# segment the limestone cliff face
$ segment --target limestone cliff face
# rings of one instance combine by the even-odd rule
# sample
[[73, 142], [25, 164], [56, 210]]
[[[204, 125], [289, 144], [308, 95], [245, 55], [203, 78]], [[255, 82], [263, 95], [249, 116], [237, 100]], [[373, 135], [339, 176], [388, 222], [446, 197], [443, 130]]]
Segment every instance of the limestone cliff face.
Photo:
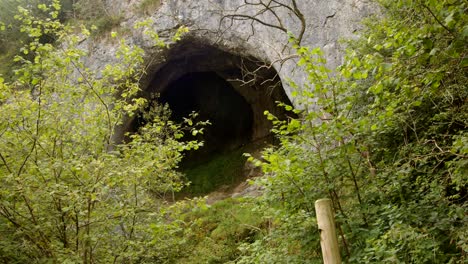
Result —
[[[301, 44], [312, 47], [321, 47], [324, 51], [330, 65], [335, 66], [339, 64], [342, 56], [342, 48], [339, 43], [339, 39], [352, 37], [354, 32], [360, 27], [359, 22], [373, 11], [371, 3], [365, 0], [296, 0], [297, 7], [291, 0], [281, 0], [277, 1], [265, 0], [153, 0], [153, 7], [142, 11], [142, 0], [107, 0], [106, 4], [109, 12], [123, 17], [121, 24], [127, 34], [126, 38], [130, 41], [141, 46], [157, 58], [148, 74], [154, 74], [166, 63], [174, 57], [188, 57], [200, 51], [205, 47], [212, 47], [236, 55], [258, 59], [268, 64], [272, 63], [283, 83], [286, 93], [290, 96], [290, 90], [284, 79], [289, 78], [301, 84], [303, 77], [296, 67], [294, 59], [289, 59], [292, 53], [288, 45], [287, 34], [283, 31], [288, 31], [298, 37], [304, 30]], [[185, 25], [191, 29], [186, 38], [186, 44], [183, 48], [179, 48], [175, 54], [169, 55], [167, 51], [152, 51], [148, 40], [141, 31], [133, 29], [133, 24], [149, 18], [154, 21], [154, 29], [163, 37], [169, 37], [178, 26]], [[91, 51], [88, 63], [94, 68], [98, 69], [104, 64], [111, 61], [118, 44], [103, 40], [85, 43]], [[299, 11], [300, 15], [295, 12], [294, 8]], [[213, 58], [205, 57], [208, 61]]]
[[[305, 82], [305, 75], [296, 64], [297, 60], [288, 40], [288, 33], [300, 38], [301, 45], [322, 48], [329, 65], [333, 67], [340, 64], [343, 50], [339, 43], [339, 39], [352, 37], [354, 32], [360, 27], [360, 21], [374, 10], [371, 4], [362, 0], [162, 0], [107, 0], [106, 5], [109, 13], [123, 17], [119, 28], [128, 43], [137, 44], [147, 52], [149, 65], [147, 77], [143, 79], [141, 85], [147, 97], [154, 93], [162, 94], [176, 81], [188, 74], [200, 72], [212, 72], [224, 79], [244, 98], [251, 108], [253, 121], [250, 140], [257, 140], [270, 134], [271, 123], [263, 116], [263, 111], [267, 110], [280, 117], [285, 115], [284, 111], [276, 106], [276, 100], [294, 104], [290, 87], [287, 80], [291, 79], [300, 86]], [[119, 43], [104, 37], [93, 41], [88, 39], [82, 45], [91, 51], [86, 63], [98, 73], [103, 65], [112, 62]], [[134, 29], [134, 24], [148, 19], [152, 21], [152, 29], [157, 32], [162, 39], [169, 42], [178, 27], [187, 26], [191, 31], [180, 41], [174, 44], [167, 50], [154, 48], [142, 29]], [[135, 120], [126, 120], [115, 139], [120, 141], [124, 132], [132, 130]]]

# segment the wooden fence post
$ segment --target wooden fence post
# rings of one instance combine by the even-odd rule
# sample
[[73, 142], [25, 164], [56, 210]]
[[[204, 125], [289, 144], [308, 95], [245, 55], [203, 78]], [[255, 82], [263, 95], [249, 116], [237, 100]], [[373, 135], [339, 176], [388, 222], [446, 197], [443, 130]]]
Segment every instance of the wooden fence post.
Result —
[[331, 200], [327, 198], [328, 199], [320, 199], [315, 202], [315, 207], [318, 227], [320, 232], [320, 236], [321, 246], [324, 264], [341, 264], [341, 259], [336, 232], [334, 216], [332, 208], [332, 204]]

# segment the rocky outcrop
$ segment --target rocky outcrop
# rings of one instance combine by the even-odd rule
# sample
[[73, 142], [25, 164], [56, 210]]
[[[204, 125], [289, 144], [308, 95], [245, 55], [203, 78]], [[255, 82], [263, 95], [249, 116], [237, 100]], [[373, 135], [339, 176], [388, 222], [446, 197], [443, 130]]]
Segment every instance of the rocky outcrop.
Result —
[[[342, 50], [339, 39], [352, 37], [362, 19], [373, 11], [372, 5], [367, 0], [295, 0], [280, 0], [276, 1], [268, 0], [162, 0], [146, 8], [148, 0], [107, 0], [107, 12], [124, 16], [120, 25], [128, 40], [143, 47], [155, 59], [150, 68], [149, 77], [143, 85], [148, 85], [152, 75], [157, 73], [165, 64], [174, 59], [191, 57], [209, 47], [245, 58], [254, 58], [274, 68], [282, 81], [287, 95], [291, 96], [291, 89], [285, 80], [290, 79], [300, 84], [304, 82], [304, 77], [297, 68], [288, 41], [287, 31], [296, 36], [302, 35], [301, 44], [306, 46], [322, 48], [330, 65], [335, 66], [341, 62]], [[169, 40], [175, 29], [182, 25], [188, 26], [190, 30], [184, 41], [185, 48], [177, 50], [176, 54], [162, 50], [153, 50], [149, 40], [142, 34], [142, 30], [136, 30], [132, 27], [138, 22], [149, 18], [152, 19], [154, 28], [163, 39]], [[89, 64], [97, 70], [104, 64], [113, 60], [113, 55], [118, 45], [101, 37], [101, 41], [83, 43], [90, 49]], [[206, 56], [207, 63], [212, 59]], [[174, 50], [179, 46], [174, 45]]]
[[[291, 35], [295, 36], [302, 46], [321, 47], [330, 66], [337, 66], [341, 61], [343, 48], [340, 44], [339, 39], [353, 37], [354, 32], [360, 27], [360, 20], [373, 11], [372, 5], [364, 0], [170, 0], [156, 1], [152, 0], [107, 0], [107, 13], [123, 16], [119, 28], [115, 29], [131, 44], [135, 44], [143, 48], [148, 55], [148, 75], [140, 81], [146, 98], [155, 93], [171, 95], [171, 100], [182, 100], [177, 105], [184, 105], [187, 99], [182, 88], [173, 94], [166, 91], [182, 80], [195, 80], [194, 83], [214, 84], [212, 88], [202, 89], [204, 96], [193, 96], [193, 105], [204, 105], [203, 109], [183, 109], [181, 113], [188, 110], [201, 111], [208, 109], [219, 112], [230, 111], [232, 118], [219, 118], [218, 127], [234, 131], [249, 128], [251, 131], [234, 133], [237, 138], [227, 136], [229, 133], [218, 133], [226, 136], [212, 141], [222, 143], [210, 147], [214, 151], [238, 147], [247, 141], [256, 140], [269, 135], [272, 124], [263, 116], [266, 109], [280, 118], [287, 118], [287, 114], [276, 101], [295, 104], [289, 80], [293, 80], [300, 88], [306, 82], [306, 76], [297, 65], [297, 58], [291, 44], [288, 40]], [[103, 36], [94, 41], [88, 40], [81, 44], [90, 50], [86, 63], [97, 72], [107, 63], [112, 63], [119, 43]], [[143, 33], [143, 29], [134, 29], [136, 23], [150, 19], [150, 26], [164, 41], [169, 42], [179, 26], [188, 26], [189, 32], [179, 42], [171, 44], [169, 49], [155, 48], [149, 38]], [[246, 109], [243, 103], [235, 104], [230, 108], [215, 108], [223, 100], [206, 95], [211, 91], [226, 95], [230, 93], [222, 87], [235, 90], [247, 103]], [[122, 140], [125, 132], [136, 130], [135, 119], [127, 119], [114, 137], [115, 142]], [[220, 76], [227, 84], [196, 79], [203, 75]], [[234, 126], [230, 120], [238, 120], [252, 123]], [[236, 113], [246, 113], [243, 118], [234, 118]], [[192, 87], [186, 91], [193, 91], [197, 87]], [[189, 81], [183, 85], [190, 85]]]

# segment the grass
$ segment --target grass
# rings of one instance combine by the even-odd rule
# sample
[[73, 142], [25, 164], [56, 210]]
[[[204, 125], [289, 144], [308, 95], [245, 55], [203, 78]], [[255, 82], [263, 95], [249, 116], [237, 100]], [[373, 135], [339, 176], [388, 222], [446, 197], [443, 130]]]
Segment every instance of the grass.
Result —
[[232, 151], [220, 153], [215, 155], [209, 160], [201, 164], [187, 166], [182, 168], [182, 172], [186, 175], [187, 179], [191, 182], [189, 186], [182, 191], [181, 195], [185, 197], [188, 193], [192, 196], [198, 196], [205, 195], [222, 187], [229, 186], [234, 186], [244, 180], [243, 170], [246, 159], [242, 154], [245, 152], [245, 148], [240, 148]]
[[138, 8], [138, 11], [143, 14], [148, 15], [152, 14], [154, 12], [161, 6], [162, 0], [143, 0], [140, 4]]

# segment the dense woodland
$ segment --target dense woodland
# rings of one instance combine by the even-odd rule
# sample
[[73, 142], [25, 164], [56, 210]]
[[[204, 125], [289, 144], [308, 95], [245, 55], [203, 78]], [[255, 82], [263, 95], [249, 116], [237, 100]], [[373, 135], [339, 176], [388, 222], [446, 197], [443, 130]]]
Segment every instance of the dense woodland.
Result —
[[[33, 0], [0, 0], [0, 263], [322, 263], [319, 236], [314, 209], [315, 200], [326, 197], [333, 201], [342, 258], [345, 263], [468, 263], [468, 87], [468, 1], [461, 0], [379, 0], [381, 14], [363, 21], [364, 28], [356, 39], [348, 40], [345, 62], [336, 69], [328, 69], [320, 48], [300, 46], [293, 35], [289, 40], [300, 58], [298, 65], [308, 73], [308, 86], [295, 86], [294, 97], [303, 108], [283, 107], [297, 115], [296, 119], [280, 120], [268, 112], [266, 116], [274, 125], [273, 131], [281, 144], [264, 150], [262, 159], [248, 158], [266, 174], [253, 183], [264, 186], [264, 193], [258, 198], [230, 198], [208, 206], [202, 197], [168, 204], [160, 195], [178, 192], [187, 184], [177, 166], [186, 151], [199, 149], [203, 142], [179, 140], [187, 133], [202, 133], [205, 123], [195, 122], [189, 116], [182, 124], [169, 120], [169, 108], [138, 97], [140, 76], [144, 75], [143, 50], [122, 40], [116, 56], [120, 62], [104, 67], [99, 78], [79, 60], [87, 53], [76, 46], [83, 37], [111, 33], [106, 31], [117, 17], [98, 17], [84, 10], [83, 0], [73, 3]], [[111, 147], [113, 132], [125, 115], [132, 115], [150, 107], [151, 111], [144, 116], [148, 122], [127, 143]], [[142, 23], [136, 30], [147, 30], [161, 48], [167, 47]], [[187, 29], [183, 27], [174, 35], [174, 42], [181, 38]], [[118, 41], [119, 34], [110, 34]]]

